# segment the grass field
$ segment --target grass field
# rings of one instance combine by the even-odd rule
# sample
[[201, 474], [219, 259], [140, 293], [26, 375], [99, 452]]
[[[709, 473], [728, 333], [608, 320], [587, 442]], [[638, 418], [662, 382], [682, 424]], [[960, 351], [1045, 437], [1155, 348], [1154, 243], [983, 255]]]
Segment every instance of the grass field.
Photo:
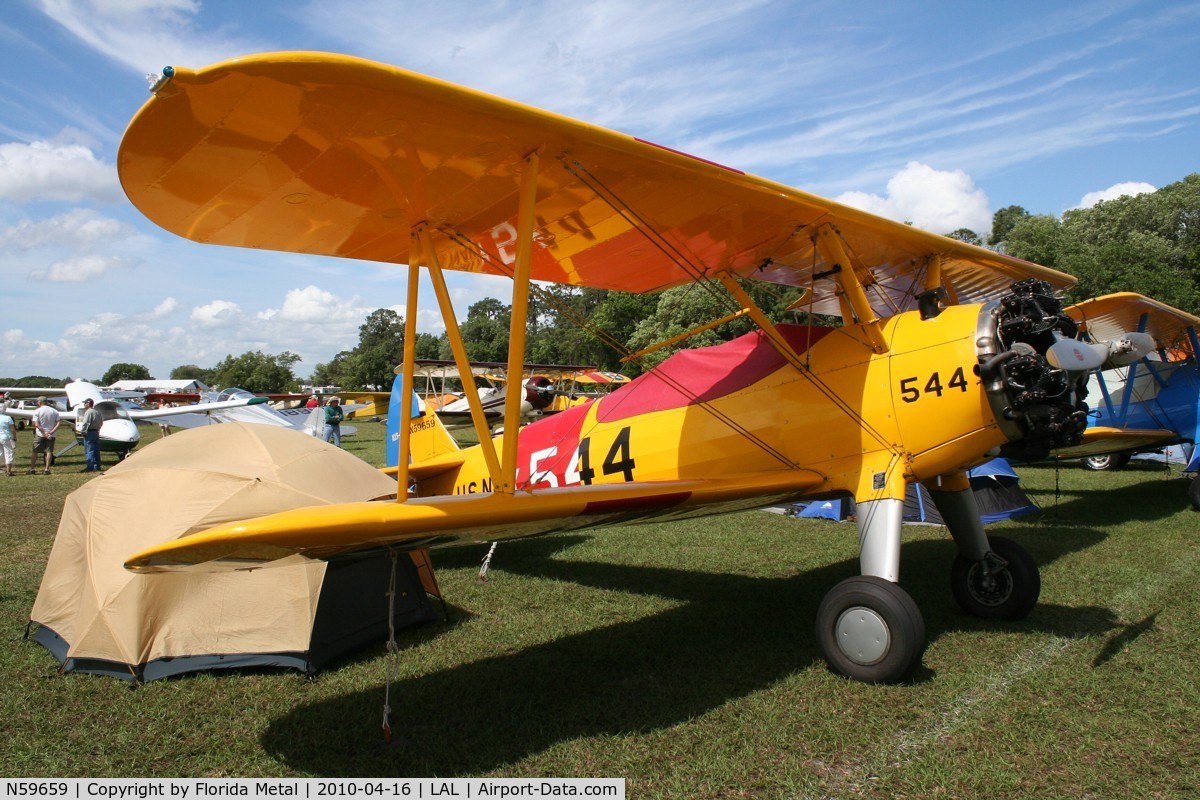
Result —
[[[991, 528], [1024, 544], [1042, 564], [1042, 602], [1019, 624], [994, 625], [961, 615], [950, 594], [947, 573], [955, 551], [942, 528], [907, 527], [902, 580], [925, 614], [930, 642], [922, 670], [910, 684], [886, 687], [848, 682], [825, 670], [810, 630], [820, 597], [836, 582], [857, 572], [854, 526], [750, 512], [706, 521], [552, 536], [500, 546], [487, 584], [477, 580], [482, 546], [435, 551], [434, 560], [451, 612], [451, 621], [402, 631], [399, 676], [391, 691], [398, 740], [383, 745], [380, 723], [388, 661], [382, 643], [321, 673], [316, 682], [282, 671], [196, 675], [131, 688], [116, 679], [57, 673], [54, 657], [22, 636], [56, 528], [63, 497], [87, 479], [79, 449], [60, 460], [55, 476], [0, 477], [0, 633], [0, 774], [7, 776], [624, 776], [630, 798], [970, 797], [1105, 798], [1196, 797], [1200, 789], [1200, 590], [1200, 515], [1187, 509], [1186, 482], [1153, 465], [1095, 474], [1074, 465], [1021, 467], [1023, 485], [1046, 511], [1040, 520]], [[364, 423], [346, 448], [375, 464], [382, 460], [382, 425]], [[20, 438], [21, 472], [28, 463], [28, 432]]]

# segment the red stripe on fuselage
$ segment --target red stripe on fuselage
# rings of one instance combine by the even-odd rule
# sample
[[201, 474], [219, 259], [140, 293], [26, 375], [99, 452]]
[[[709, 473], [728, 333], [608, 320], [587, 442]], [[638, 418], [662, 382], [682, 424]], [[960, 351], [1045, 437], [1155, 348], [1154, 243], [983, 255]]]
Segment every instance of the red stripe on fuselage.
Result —
[[[786, 362], [761, 331], [756, 330], [724, 344], [698, 349], [680, 351], [666, 360], [656, 368], [598, 401], [597, 418], [600, 422], [615, 422], [645, 413], [667, 410], [710, 401], [748, 387], [784, 366]], [[798, 355], [828, 334], [833, 328], [792, 325], [778, 325], [777, 329]]]

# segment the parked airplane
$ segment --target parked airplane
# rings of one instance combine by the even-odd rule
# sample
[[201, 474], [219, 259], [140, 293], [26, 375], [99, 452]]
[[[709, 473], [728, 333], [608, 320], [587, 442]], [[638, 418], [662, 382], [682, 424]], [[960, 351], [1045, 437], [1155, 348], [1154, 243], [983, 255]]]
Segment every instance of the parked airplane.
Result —
[[[196, 407], [183, 407], [166, 421], [172, 426], [189, 429], [228, 422], [242, 422], [271, 425], [290, 428], [313, 435], [323, 435], [323, 409], [303, 407], [276, 409], [267, 404], [268, 398], [236, 387], [202, 395], [210, 402], [233, 404], [196, 413], [177, 413], [190, 411]], [[342, 436], [350, 436], [358, 431], [353, 425], [341, 424]], [[348, 404], [342, 408], [344, 412], [355, 411], [366, 406]]]
[[[923, 618], [913, 599], [898, 585], [905, 485], [922, 481], [930, 490], [960, 553], [949, 570], [955, 597], [966, 612], [989, 619], [1020, 620], [1034, 607], [1041, 587], [1037, 564], [1018, 543], [985, 533], [964, 471], [998, 454], [1032, 456], [1079, 443], [1088, 418], [1083, 392], [1089, 353], [1055, 295], [1075, 282], [1069, 275], [888, 220], [651, 143], [382, 64], [324, 53], [276, 53], [239, 58], [198, 70], [167, 68], [126, 131], [117, 158], [122, 185], [131, 201], [156, 224], [198, 242], [409, 264], [402, 387], [413, 387], [419, 271], [429, 272], [481, 444], [458, 451], [430, 411], [398, 427], [397, 501], [313, 507], [224, 524], [128, 557], [130, 569], [243, 568], [297, 553], [317, 559], [384, 547], [402, 550], [442, 543], [484, 541], [653, 519], [672, 520], [840, 494], [856, 500], [862, 573], [833, 587], [817, 610], [816, 641], [833, 670], [863, 681], [898, 681], [912, 672], [926, 648]], [[513, 282], [508, 374], [519, 374], [524, 354], [528, 299], [538, 280], [643, 293], [691, 282], [757, 323], [758, 329], [727, 344], [679, 353], [609, 396], [519, 428], [520, 396], [507, 395], [502, 436], [490, 437], [442, 271], [448, 269], [509, 276]], [[842, 327], [773, 325], [742, 287], [747, 279], [808, 288], [801, 311], [842, 316]]]
[[[24, 387], [0, 387], [0, 393], [7, 392], [14, 397], [45, 396], [49, 399], [65, 393], [65, 410], [60, 412], [60, 417], [68, 423], [74, 423], [78, 411], [86, 399], [92, 399], [95, 407], [104, 418], [100, 433], [100, 453], [108, 452], [115, 453], [119, 459], [128, 455], [140, 442], [140, 434], [135, 423], [145, 421], [166, 421], [172, 423], [180, 415], [205, 411], [220, 411], [266, 402], [265, 398], [226, 398], [219, 402], [211, 402], [177, 408], [140, 410], [123, 405], [120, 400], [106, 396], [92, 383], [76, 379], [63, 387], [28, 388]], [[9, 409], [10, 416], [31, 419], [36, 408]], [[59, 456], [83, 442], [82, 433], [76, 430], [74, 440], [54, 455]]]
[[1080, 322], [1094, 339], [1110, 343], [1104, 370], [1093, 374], [1089, 382], [1089, 394], [1094, 408], [1082, 446], [1058, 454], [1063, 457], [1086, 452], [1085, 464], [1094, 469], [1120, 468], [1134, 453], [1159, 450], [1174, 444], [1183, 444], [1188, 460], [1182, 471], [1194, 475], [1188, 491], [1193, 508], [1200, 510], [1200, 448], [1194, 447], [1200, 439], [1200, 341], [1197, 334], [1200, 318], [1141, 295], [1122, 293], [1096, 298], [1065, 309], [1067, 314]]
[[[556, 399], [566, 394], [556, 385], [562, 378], [582, 372], [592, 371], [591, 367], [568, 365], [526, 364], [521, 364], [520, 421], [525, 424], [541, 414], [552, 411]], [[486, 418], [497, 421], [503, 417], [508, 391], [508, 365], [500, 362], [470, 362], [471, 372], [475, 378], [484, 377], [489, 384], [476, 390], [478, 401]], [[445, 421], [458, 422], [471, 420], [471, 399], [463, 397], [441, 404], [436, 413]], [[418, 362], [418, 367], [428, 367], [432, 362]]]

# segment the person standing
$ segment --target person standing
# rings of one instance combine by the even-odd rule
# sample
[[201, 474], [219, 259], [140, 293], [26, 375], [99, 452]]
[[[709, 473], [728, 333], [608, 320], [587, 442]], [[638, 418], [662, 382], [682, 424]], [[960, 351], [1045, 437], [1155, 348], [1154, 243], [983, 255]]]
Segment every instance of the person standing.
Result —
[[38, 407], [32, 417], [35, 434], [29, 474], [33, 474], [38, 469], [39, 457], [44, 454], [44, 474], [50, 474], [57, 431], [60, 423], [60, 416], [58, 412], [49, 402], [45, 396], [40, 396], [38, 400]]
[[[171, 434], [171, 426], [164, 417], [159, 419], [160, 436], [166, 436]], [[157, 406], [160, 410], [170, 408], [173, 404], [168, 402], [164, 399], [160, 399]]]
[[81, 472], [101, 472], [100, 441], [100, 429], [104, 420], [100, 411], [94, 407], [94, 401], [90, 398], [86, 398], [83, 403], [84, 407], [78, 422], [78, 428], [83, 434], [86, 467]]
[[332, 442], [336, 447], [341, 447], [341, 440], [340, 423], [344, 416], [343, 412], [340, 406], [340, 398], [335, 396], [329, 400], [324, 409], [325, 432], [324, 439], [327, 442]]
[[0, 451], [4, 464], [4, 474], [8, 477], [12, 477], [15, 458], [15, 420], [7, 414], [8, 402], [0, 402]]

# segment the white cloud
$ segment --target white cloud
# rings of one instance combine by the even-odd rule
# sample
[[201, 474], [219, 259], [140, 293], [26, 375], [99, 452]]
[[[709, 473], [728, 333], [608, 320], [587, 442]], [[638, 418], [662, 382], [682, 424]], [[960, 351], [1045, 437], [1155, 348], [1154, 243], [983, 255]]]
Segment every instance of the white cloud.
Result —
[[47, 246], [94, 247], [98, 245], [110, 245], [115, 241], [133, 236], [136, 232], [131, 226], [114, 219], [105, 217], [90, 209], [76, 208], [41, 221], [23, 220], [11, 227], [0, 231], [0, 246], [23, 249], [27, 250]]
[[109, 58], [142, 74], [170, 65], [197, 67], [239, 55], [271, 49], [258, 39], [228, 36], [224, 21], [213, 20], [208, 26], [198, 24], [203, 7], [199, 0], [37, 0], [44, 13], [88, 46]]
[[211, 328], [231, 325], [239, 321], [242, 315], [240, 306], [233, 302], [222, 300], [215, 300], [204, 305], [193, 308], [190, 315], [190, 321], [204, 328]]
[[1071, 208], [1078, 209], [1089, 208], [1101, 202], [1116, 199], [1123, 196], [1133, 196], [1157, 191], [1157, 187], [1145, 182], [1122, 182], [1103, 190], [1095, 191], [1085, 194], [1078, 204]]
[[975, 185], [971, 177], [961, 170], [942, 171], [915, 161], [911, 161], [888, 181], [886, 196], [862, 192], [846, 192], [835, 199], [839, 202], [899, 221], [912, 222], [915, 226], [939, 234], [946, 234], [961, 228], [967, 228], [978, 233], [989, 231], [993, 221], [986, 193]]
[[78, 202], [85, 199], [112, 201], [120, 196], [115, 168], [98, 160], [89, 147], [74, 143], [60, 144], [44, 141], [0, 144], [0, 198], [20, 202], [39, 200]]
[[179, 308], [179, 303], [174, 297], [167, 297], [160, 303], [148, 314], [148, 318], [153, 319], [160, 319], [171, 314]]
[[31, 280], [55, 283], [79, 283], [98, 279], [113, 269], [126, 268], [130, 265], [127, 260], [119, 257], [94, 254], [86, 254], [54, 262], [44, 269], [35, 269], [28, 274]]
[[[61, 377], [49, 367], [59, 361], [62, 355], [61, 350], [51, 342], [41, 341], [29, 337], [23, 329], [16, 328], [7, 330], [0, 334], [0, 342], [4, 343], [0, 351], [0, 368], [11, 377], [18, 377], [29, 374], [40, 374], [52, 377]], [[40, 365], [39, 369], [29, 369], [28, 364]]]
[[255, 315], [260, 319], [283, 323], [301, 323], [327, 325], [331, 324], [339, 325], [351, 320], [359, 325], [372, 310], [360, 304], [358, 296], [348, 299], [344, 299], [310, 284], [302, 289], [291, 289], [286, 294], [282, 306], [278, 309], [266, 309]]

